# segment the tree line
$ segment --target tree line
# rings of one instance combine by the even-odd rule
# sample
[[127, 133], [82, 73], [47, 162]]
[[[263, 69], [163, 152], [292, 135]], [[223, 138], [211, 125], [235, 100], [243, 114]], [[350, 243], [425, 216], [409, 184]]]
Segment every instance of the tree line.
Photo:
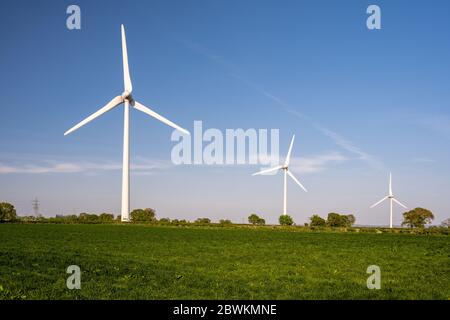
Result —
[[[332, 227], [350, 227], [354, 224], [356, 220], [355, 216], [351, 214], [347, 215], [344, 215], [336, 213], [329, 213], [326, 220], [315, 214], [309, 218], [310, 222], [305, 224], [305, 226], [323, 227], [327, 226]], [[289, 215], [281, 215], [278, 220], [280, 225], [285, 226], [290, 226], [295, 225], [293, 218]], [[248, 222], [253, 225], [265, 225], [265, 219], [264, 219], [253, 213], [248, 218]]]
[[[9, 222], [26, 222], [71, 223], [117, 223], [121, 221], [121, 216], [115, 216], [109, 213], [96, 214], [86, 213], [81, 213], [78, 215], [57, 215], [54, 217], [31, 216], [19, 217], [13, 205], [3, 201], [0, 205], [0, 223]], [[165, 225], [209, 225], [214, 223], [208, 218], [199, 218], [192, 222], [182, 219], [156, 218], [156, 211], [151, 208], [135, 209], [130, 213], [131, 223], [151, 223]], [[312, 215], [309, 219], [309, 223], [305, 223], [305, 226], [316, 227], [352, 227], [356, 221], [354, 214], [341, 214], [332, 212], [328, 214], [327, 219], [323, 218], [316, 214]], [[403, 213], [403, 220], [402, 225], [411, 228], [422, 228], [431, 223], [434, 218], [433, 213], [429, 210], [422, 208], [416, 208], [407, 212]], [[252, 225], [266, 225], [266, 220], [253, 212], [248, 218], [248, 222]], [[278, 223], [283, 226], [290, 226], [295, 225], [293, 218], [289, 215], [280, 215]], [[224, 226], [233, 225], [232, 221], [227, 219], [221, 219], [218, 224]], [[443, 227], [450, 228], [450, 218], [443, 221], [441, 225]]]
[[[121, 223], [121, 215], [115, 216], [113, 214], [107, 213], [96, 214], [83, 212], [77, 215], [56, 215], [55, 217], [33, 216], [18, 216], [13, 205], [4, 201], [3, 203], [0, 203], [0, 223], [14, 222], [33, 223], [37, 222], [44, 223], [78, 224], [76, 223], [89, 224], [114, 223]], [[130, 219], [132, 223], [151, 223], [165, 225], [208, 225], [213, 223], [210, 218], [199, 218], [192, 222], [184, 219], [175, 219], [163, 218], [157, 219], [155, 210], [151, 208], [145, 208], [143, 209], [135, 209], [130, 214]], [[219, 222], [220, 225], [229, 225], [233, 224], [229, 219], [221, 219]]]
[[[332, 212], [328, 214], [327, 218], [325, 219], [316, 214], [312, 215], [309, 219], [309, 223], [305, 223], [305, 226], [318, 227], [351, 227], [355, 224], [356, 220], [355, 216], [352, 214], [341, 214]], [[422, 208], [416, 208], [407, 212], [403, 213], [403, 220], [402, 225], [411, 228], [423, 228], [434, 220], [434, 215], [430, 210]], [[266, 220], [255, 214], [251, 214], [248, 218], [248, 223], [255, 225], [264, 225]], [[293, 225], [295, 224], [293, 218], [289, 215], [281, 215], [279, 218], [279, 224], [287, 226]], [[450, 218], [443, 221], [441, 225], [443, 227], [450, 227]]]

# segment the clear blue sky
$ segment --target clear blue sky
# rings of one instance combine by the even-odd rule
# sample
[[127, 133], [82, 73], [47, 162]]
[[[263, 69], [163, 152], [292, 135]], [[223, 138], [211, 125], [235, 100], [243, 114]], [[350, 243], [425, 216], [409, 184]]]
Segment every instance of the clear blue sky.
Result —
[[[280, 155], [286, 154], [291, 134], [296, 134], [292, 169], [310, 191], [306, 194], [290, 182], [288, 210], [297, 223], [304, 223], [314, 212], [323, 216], [332, 211], [355, 214], [359, 224], [388, 224], [388, 204], [372, 209], [367, 208], [386, 194], [389, 170], [393, 172], [394, 192], [398, 199], [412, 208], [420, 206], [433, 210], [437, 224], [450, 216], [450, 26], [448, 1], [254, 1], [9, 1], [0, 3], [0, 71], [1, 102], [0, 107], [0, 201], [11, 201], [22, 215], [31, 213], [31, 199], [39, 197], [43, 215], [110, 212], [118, 214], [120, 209], [122, 141], [122, 108], [117, 108], [66, 138], [62, 133], [123, 91], [121, 59], [120, 24], [126, 25], [130, 65], [135, 98], [191, 131], [195, 120], [202, 120], [205, 128], [280, 128]], [[216, 220], [226, 217], [241, 223], [252, 211], [262, 215], [269, 222], [275, 222], [282, 210], [282, 175], [251, 177], [260, 166], [173, 166], [170, 162], [170, 152], [175, 143], [170, 141], [172, 129], [134, 110], [131, 120], [131, 159], [136, 169], [132, 174], [131, 207], [155, 207], [158, 217], [193, 219], [206, 216]], [[370, 3], [380, 5], [382, 12], [382, 30], [371, 31], [366, 28], [366, 9]], [[70, 31], [66, 28], [66, 6], [76, 3], [81, 7], [82, 30]], [[403, 210], [396, 206], [394, 224], [400, 224]]]

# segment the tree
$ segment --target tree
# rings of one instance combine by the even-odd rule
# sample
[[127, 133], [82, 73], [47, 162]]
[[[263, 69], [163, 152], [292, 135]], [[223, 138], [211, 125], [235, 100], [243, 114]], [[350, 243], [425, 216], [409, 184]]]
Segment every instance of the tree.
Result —
[[251, 214], [248, 218], [248, 222], [251, 224], [256, 225], [258, 223], [259, 219], [260, 219], [258, 215], [254, 214]]
[[313, 226], [320, 226], [318, 227], [326, 226], [326, 220], [317, 215], [314, 215], [310, 217], [310, 225]]
[[133, 210], [130, 214], [131, 220], [133, 222], [152, 222], [156, 221], [155, 209], [147, 208], [145, 209], [137, 209]]
[[346, 215], [335, 213], [329, 213], [327, 219], [327, 225], [331, 227], [350, 227], [355, 223], [356, 219], [354, 215], [352, 214]]
[[356, 220], [355, 216], [352, 214], [348, 214], [350, 215], [347, 215], [349, 226], [353, 226], [351, 225], [355, 224]]
[[81, 223], [97, 223], [99, 222], [99, 218], [96, 214], [80, 213], [78, 217], [78, 221]]
[[265, 219], [261, 218], [257, 215], [255, 214], [251, 214], [248, 218], [248, 222], [254, 225], [264, 225], [265, 223]]
[[194, 222], [197, 224], [210, 224], [211, 222], [212, 221], [208, 218], [199, 218]]
[[342, 226], [342, 222], [341, 215], [337, 213], [329, 213], [327, 219], [327, 225], [333, 227], [340, 227]]
[[289, 226], [294, 224], [293, 218], [291, 216], [287, 215], [284, 215], [284, 214], [279, 217], [279, 221], [280, 225], [289, 225]]
[[218, 222], [222, 225], [230, 225], [232, 224], [231, 220], [226, 219], [222, 219]]
[[444, 227], [450, 228], [450, 218], [449, 218], [445, 220], [441, 223], [441, 226]]
[[105, 223], [112, 222], [114, 219], [114, 215], [106, 213], [102, 213], [101, 215], [100, 213], [99, 219], [100, 221]]
[[[55, 218], [50, 218], [49, 217], [50, 221], [57, 223], [69, 224], [78, 223], [79, 221], [79, 219], [77, 215], [55, 215]], [[44, 221], [46, 220], [44, 217], [44, 219], [40, 221]], [[83, 222], [85, 222], [84, 220]]]
[[16, 220], [17, 218], [16, 210], [12, 204], [6, 202], [2, 202], [1, 204], [0, 202], [0, 222], [12, 222]]
[[84, 213], [80, 213], [78, 217], [78, 220], [81, 222], [85, 220], [87, 220], [87, 215], [89, 214], [82, 212]]
[[404, 219], [401, 226], [405, 225], [412, 228], [416, 227], [421, 228], [422, 228], [427, 224], [431, 223], [434, 218], [434, 217], [433, 213], [429, 210], [422, 208], [416, 208], [414, 209], [404, 213], [403, 214]]
[[171, 222], [170, 218], [162, 218], [160, 219], [159, 219], [158, 223], [163, 224], [170, 224]]

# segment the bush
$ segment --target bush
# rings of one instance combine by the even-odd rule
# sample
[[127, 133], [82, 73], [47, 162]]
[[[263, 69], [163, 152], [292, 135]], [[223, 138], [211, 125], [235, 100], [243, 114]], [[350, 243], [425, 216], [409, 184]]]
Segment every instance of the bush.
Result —
[[450, 235], [450, 228], [448, 227], [443, 226], [437, 227], [439, 226], [432, 226], [434, 227], [430, 227], [423, 230], [425, 230], [427, 234], [435, 234]]
[[336, 213], [329, 213], [328, 215], [326, 224], [331, 227], [350, 227], [354, 224], [356, 220], [354, 216], [355, 215], [349, 214], [351, 215], [343, 215]]
[[257, 225], [265, 225], [265, 219], [261, 218], [257, 215], [256, 214], [252, 214], [248, 217], [248, 221], [250, 224]]
[[317, 215], [314, 215], [310, 217], [310, 225], [313, 226], [323, 227], [326, 226], [326, 220]]
[[132, 211], [130, 215], [132, 223], [133, 222], [154, 222], [156, 221], [156, 217], [155, 210], [150, 208], [145, 208], [147, 209], [136, 209]]
[[222, 219], [218, 222], [222, 225], [232, 225], [232, 224], [231, 220], [226, 219]]
[[282, 225], [286, 225], [290, 226], [294, 224], [293, 218], [291, 216], [287, 215], [281, 215], [279, 218], [279, 224]]
[[166, 225], [171, 223], [171, 220], [168, 218], [162, 218], [158, 220], [158, 224], [161, 224]]
[[0, 223], [3, 222], [13, 222], [17, 220], [17, 216], [16, 211], [13, 205], [9, 203], [5, 202], [1, 202], [3, 203], [0, 203]]
[[333, 227], [340, 226], [341, 222], [340, 217], [340, 215], [336, 213], [329, 213], [327, 219], [327, 225]]
[[18, 218], [20, 222], [27, 223], [34, 223], [38, 221], [37, 217], [33, 216], [23, 216]]
[[[96, 214], [80, 213], [78, 217], [78, 222], [83, 223], [100, 223], [99, 218]], [[63, 216], [57, 216], [54, 218], [59, 219], [60, 224], [62, 222], [63, 224], [64, 220]]]
[[[55, 218], [49, 218], [50, 223], [51, 222], [65, 224], [72, 224], [80, 222], [78, 216], [74, 215], [62, 216], [64, 215], [56, 215]], [[38, 221], [41, 222], [45, 222], [46, 219], [41, 217]]]
[[190, 224], [190, 222], [184, 219], [181, 220], [175, 219], [171, 221], [172, 226], [173, 225], [180, 226], [185, 226]]
[[102, 213], [98, 218], [100, 222], [105, 223], [109, 223], [113, 222], [114, 218], [114, 214]]
[[208, 218], [198, 218], [195, 222], [196, 224], [203, 225], [210, 224], [211, 222], [212, 221]]

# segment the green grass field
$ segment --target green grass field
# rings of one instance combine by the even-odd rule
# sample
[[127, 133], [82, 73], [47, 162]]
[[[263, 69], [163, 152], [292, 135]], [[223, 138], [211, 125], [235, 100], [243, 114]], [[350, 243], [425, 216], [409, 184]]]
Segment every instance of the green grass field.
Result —
[[[132, 225], [50, 225], [2, 224], [0, 228], [0, 299], [450, 299], [450, 237], [439, 235], [428, 236], [403, 234], [347, 233], [319, 232], [296, 232], [258, 228], [165, 227]], [[66, 285], [66, 268], [70, 265], [80, 265], [82, 272], [82, 290], [67, 290]], [[382, 288], [378, 290], [367, 290], [366, 282], [369, 275], [365, 271], [369, 265], [378, 265], [381, 269]]]

